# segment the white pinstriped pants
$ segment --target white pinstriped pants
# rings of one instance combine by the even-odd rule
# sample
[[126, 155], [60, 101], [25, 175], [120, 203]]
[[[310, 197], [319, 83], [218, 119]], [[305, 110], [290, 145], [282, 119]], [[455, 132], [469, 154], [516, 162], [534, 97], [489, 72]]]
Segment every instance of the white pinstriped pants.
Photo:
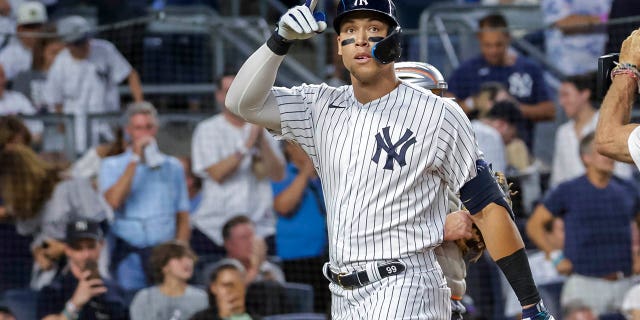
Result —
[[[445, 278], [432, 250], [423, 253], [402, 259], [408, 267], [404, 272], [395, 276], [391, 276], [357, 289], [347, 290], [335, 284], [331, 283], [329, 287], [332, 294], [332, 308], [331, 312], [333, 320], [347, 320], [360, 319], [364, 320], [383, 319], [410, 319], [451, 320], [450, 299], [450, 290], [447, 286]], [[353, 270], [339, 270], [349, 272]]]

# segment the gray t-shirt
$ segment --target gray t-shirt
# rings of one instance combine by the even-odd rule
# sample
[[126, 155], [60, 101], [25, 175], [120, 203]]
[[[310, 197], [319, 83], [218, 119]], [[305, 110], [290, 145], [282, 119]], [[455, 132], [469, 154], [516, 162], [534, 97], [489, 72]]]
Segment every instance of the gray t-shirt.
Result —
[[208, 307], [208, 297], [205, 291], [195, 287], [188, 286], [182, 296], [178, 297], [171, 297], [167, 296], [160, 291], [158, 286], [154, 286], [142, 290], [135, 295], [130, 308], [130, 314], [131, 320], [144, 320], [148, 319], [165, 320], [178, 320], [189, 319], [196, 313]]
[[32, 235], [34, 239], [32, 246], [39, 246], [45, 240], [50, 238], [60, 240], [65, 239], [66, 226], [68, 222], [78, 219], [86, 219], [98, 222], [105, 220], [111, 220], [113, 214], [111, 209], [98, 192], [94, 189], [90, 180], [85, 178], [77, 178], [63, 181], [57, 184], [49, 200], [46, 202], [39, 215], [31, 219], [17, 222], [16, 225], [18, 233], [22, 235]]

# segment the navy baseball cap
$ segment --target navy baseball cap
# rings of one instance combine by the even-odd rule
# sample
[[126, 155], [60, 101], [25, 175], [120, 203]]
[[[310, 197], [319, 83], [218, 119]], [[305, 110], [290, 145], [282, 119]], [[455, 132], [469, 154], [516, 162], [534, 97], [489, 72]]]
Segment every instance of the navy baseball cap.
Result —
[[103, 238], [103, 232], [100, 223], [94, 221], [86, 220], [77, 220], [67, 224], [66, 233], [66, 243], [70, 244], [82, 239], [92, 239], [100, 242]]

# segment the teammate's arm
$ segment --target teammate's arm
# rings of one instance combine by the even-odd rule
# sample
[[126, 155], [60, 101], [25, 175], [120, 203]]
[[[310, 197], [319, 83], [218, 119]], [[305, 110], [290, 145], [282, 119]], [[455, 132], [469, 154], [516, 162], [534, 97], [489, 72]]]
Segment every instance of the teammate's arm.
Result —
[[[595, 141], [598, 152], [606, 156], [619, 161], [629, 162], [633, 162], [629, 149], [634, 143], [637, 148], [640, 141], [632, 137], [630, 138], [632, 132], [638, 125], [629, 123], [632, 107], [638, 91], [638, 79], [623, 74], [613, 78], [611, 86], [604, 99], [601, 109], [596, 130]], [[623, 43], [621, 48], [619, 60], [622, 63], [628, 63], [638, 66], [640, 63], [640, 29], [633, 32]]]
[[278, 23], [278, 28], [269, 40], [247, 59], [237, 74], [226, 96], [225, 105], [230, 111], [248, 121], [275, 131], [280, 131], [280, 115], [275, 97], [270, 91], [274, 84], [278, 69], [283, 60], [284, 56], [294, 40], [301, 40], [310, 38], [317, 32], [323, 32], [327, 24], [323, 21], [316, 21], [312, 13], [318, 0], [309, 1], [309, 6], [296, 6], [285, 13]]

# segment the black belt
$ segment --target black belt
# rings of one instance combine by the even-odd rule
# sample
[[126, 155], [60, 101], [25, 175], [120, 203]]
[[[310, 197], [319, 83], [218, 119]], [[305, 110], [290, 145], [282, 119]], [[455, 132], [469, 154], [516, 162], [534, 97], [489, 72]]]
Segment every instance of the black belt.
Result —
[[350, 273], [337, 273], [331, 270], [326, 263], [323, 272], [326, 278], [332, 282], [346, 289], [350, 289], [359, 288], [371, 283], [387, 277], [399, 274], [405, 271], [406, 267], [404, 263], [398, 260], [392, 260], [387, 262], [378, 264], [376, 268], [379, 273], [379, 277], [377, 280], [375, 275], [370, 276], [366, 270], [358, 271], [354, 271]]

